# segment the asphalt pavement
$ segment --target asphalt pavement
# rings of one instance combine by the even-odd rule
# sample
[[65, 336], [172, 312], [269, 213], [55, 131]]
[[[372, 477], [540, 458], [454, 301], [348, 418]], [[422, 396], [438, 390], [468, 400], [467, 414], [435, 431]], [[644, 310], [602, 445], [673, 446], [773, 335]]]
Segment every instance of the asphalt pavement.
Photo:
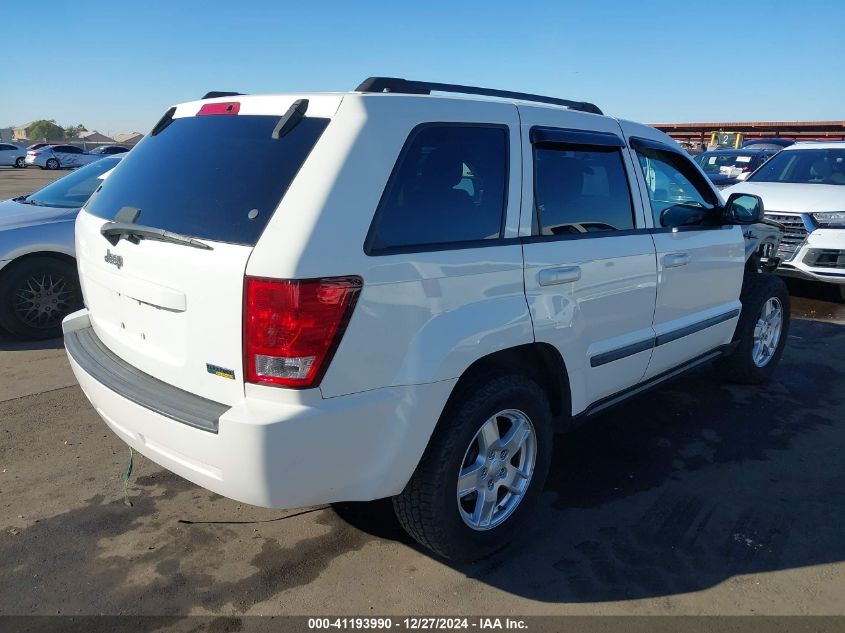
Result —
[[[0, 336], [0, 614], [413, 614], [769, 614], [842, 614], [845, 610], [845, 459], [845, 309], [815, 285], [789, 284], [795, 296], [792, 325], [784, 356], [772, 382], [764, 387], [738, 387], [723, 383], [716, 368], [705, 368], [607, 413], [557, 441], [550, 478], [537, 512], [518, 543], [490, 559], [470, 565], [445, 564], [417, 546], [399, 529], [388, 502], [357, 503], [290, 511], [260, 509], [228, 500], [191, 484], [138, 455], [123, 498], [128, 451], [99, 418], [73, 380], [60, 340], [29, 344]], [[0, 169], [0, 198], [31, 191], [57, 175], [49, 171]]]

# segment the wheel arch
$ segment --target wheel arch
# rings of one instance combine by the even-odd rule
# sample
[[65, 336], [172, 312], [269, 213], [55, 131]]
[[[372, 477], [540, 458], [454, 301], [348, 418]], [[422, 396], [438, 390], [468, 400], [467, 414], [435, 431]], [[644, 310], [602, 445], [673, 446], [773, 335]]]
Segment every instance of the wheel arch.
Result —
[[468, 390], [493, 374], [506, 373], [522, 373], [534, 379], [548, 396], [553, 415], [562, 428], [572, 416], [570, 379], [565, 363], [559, 351], [553, 346], [547, 343], [535, 342], [503, 349], [489, 354], [474, 361], [460, 376], [451, 393], [444, 408], [444, 412]]
[[37, 258], [49, 258], [69, 264], [75, 268], [76, 266], [76, 259], [72, 255], [58, 251], [45, 250], [43, 251], [33, 251], [22, 254], [6, 262], [4, 266], [0, 269], [0, 279], [10, 271], [28, 261]]

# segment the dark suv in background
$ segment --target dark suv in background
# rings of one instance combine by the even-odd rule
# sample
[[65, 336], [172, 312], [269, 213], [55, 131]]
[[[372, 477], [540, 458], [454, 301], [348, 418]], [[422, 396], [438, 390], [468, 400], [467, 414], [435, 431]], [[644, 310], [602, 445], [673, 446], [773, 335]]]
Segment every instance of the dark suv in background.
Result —
[[732, 150], [724, 149], [708, 151], [694, 156], [693, 160], [698, 164], [715, 186], [722, 188], [741, 182], [780, 150], [776, 149], [740, 149]]

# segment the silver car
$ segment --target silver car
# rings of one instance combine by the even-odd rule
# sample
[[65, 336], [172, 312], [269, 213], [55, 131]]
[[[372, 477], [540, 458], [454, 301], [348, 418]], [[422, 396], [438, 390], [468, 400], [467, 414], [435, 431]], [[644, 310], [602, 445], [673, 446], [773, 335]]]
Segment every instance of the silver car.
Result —
[[61, 335], [61, 320], [68, 314], [82, 306], [74, 249], [74, 221], [79, 210], [122, 158], [118, 155], [105, 157], [59, 179], [35, 193], [0, 202], [0, 327], [19, 338], [51, 338]]
[[35, 165], [45, 169], [76, 168], [104, 158], [102, 154], [92, 154], [72, 145], [48, 145], [37, 149], [27, 151], [25, 161], [26, 166]]
[[25, 162], [26, 150], [13, 144], [4, 143], [0, 143], [0, 165], [7, 166], [13, 166], [19, 168], [25, 167]]

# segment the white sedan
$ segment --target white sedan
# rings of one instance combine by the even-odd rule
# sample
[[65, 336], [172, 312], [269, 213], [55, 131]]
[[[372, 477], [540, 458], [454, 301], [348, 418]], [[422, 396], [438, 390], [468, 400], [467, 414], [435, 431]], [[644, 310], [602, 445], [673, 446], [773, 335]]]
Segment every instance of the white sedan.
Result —
[[25, 161], [26, 166], [33, 165], [52, 170], [63, 168], [76, 168], [101, 159], [105, 155], [86, 152], [80, 148], [72, 145], [50, 145], [27, 151]]
[[0, 165], [7, 166], [13, 166], [19, 168], [25, 167], [25, 162], [26, 150], [18, 146], [6, 143], [0, 143]]

